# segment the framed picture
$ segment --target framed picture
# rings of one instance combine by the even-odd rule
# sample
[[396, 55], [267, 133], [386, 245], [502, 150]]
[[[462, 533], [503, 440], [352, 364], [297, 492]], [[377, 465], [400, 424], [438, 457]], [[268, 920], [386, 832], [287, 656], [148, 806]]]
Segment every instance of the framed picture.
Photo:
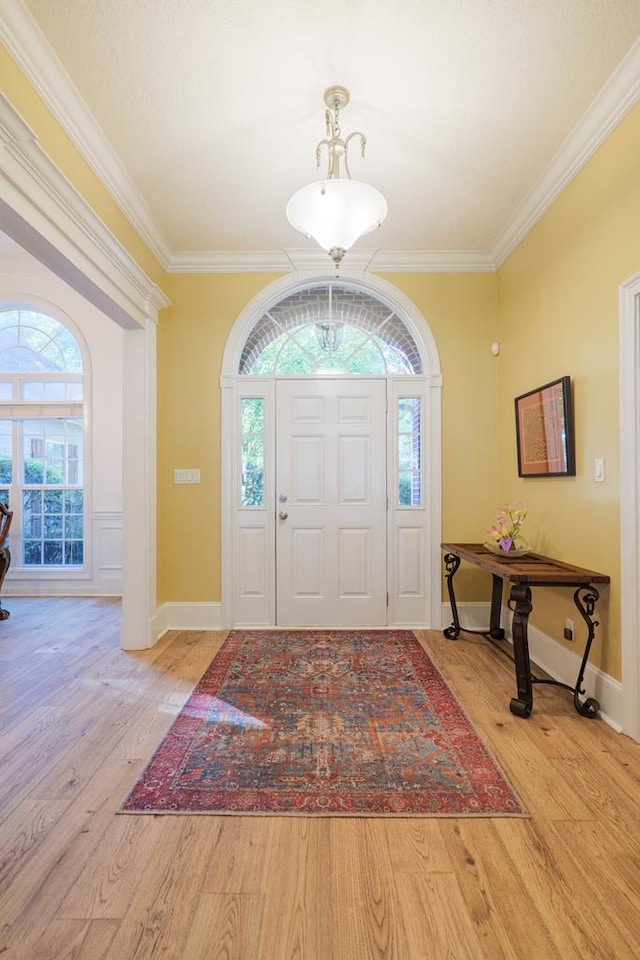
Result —
[[573, 412], [570, 376], [565, 376], [515, 398], [516, 431], [518, 464], [519, 477], [575, 476], [575, 458]]

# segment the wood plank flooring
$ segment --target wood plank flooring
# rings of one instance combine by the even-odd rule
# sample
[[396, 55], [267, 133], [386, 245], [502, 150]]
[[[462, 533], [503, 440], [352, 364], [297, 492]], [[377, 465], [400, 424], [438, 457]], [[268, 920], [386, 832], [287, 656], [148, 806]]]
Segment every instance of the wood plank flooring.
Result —
[[17, 599], [5, 601], [12, 618], [0, 624], [0, 957], [15, 960], [450, 960], [634, 960], [640, 956], [640, 746], [603, 724], [578, 717], [565, 690], [537, 686], [531, 720], [512, 717], [507, 706], [515, 688], [511, 664], [481, 639], [450, 642], [434, 631], [418, 634], [530, 811], [531, 819], [200, 817], [121, 816], [114, 813], [220, 645], [224, 633], [171, 632], [151, 651], [128, 653], [119, 649], [120, 606], [114, 599]]

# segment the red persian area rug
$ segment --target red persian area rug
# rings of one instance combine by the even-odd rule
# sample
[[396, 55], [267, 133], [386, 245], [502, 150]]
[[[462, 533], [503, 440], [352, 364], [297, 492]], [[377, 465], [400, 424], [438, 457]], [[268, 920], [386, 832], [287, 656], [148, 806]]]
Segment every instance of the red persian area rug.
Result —
[[397, 816], [528, 816], [444, 680], [411, 631], [264, 630], [231, 632], [120, 810], [124, 813]]

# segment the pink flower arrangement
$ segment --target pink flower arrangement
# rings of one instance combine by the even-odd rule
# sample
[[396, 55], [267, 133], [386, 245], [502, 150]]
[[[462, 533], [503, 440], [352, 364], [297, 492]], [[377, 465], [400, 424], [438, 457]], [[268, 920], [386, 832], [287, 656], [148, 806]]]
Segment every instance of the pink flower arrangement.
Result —
[[520, 532], [528, 511], [527, 506], [521, 503], [514, 504], [510, 503], [500, 508], [495, 521], [487, 531], [491, 540], [497, 543], [506, 554], [511, 550], [526, 547], [526, 542]]

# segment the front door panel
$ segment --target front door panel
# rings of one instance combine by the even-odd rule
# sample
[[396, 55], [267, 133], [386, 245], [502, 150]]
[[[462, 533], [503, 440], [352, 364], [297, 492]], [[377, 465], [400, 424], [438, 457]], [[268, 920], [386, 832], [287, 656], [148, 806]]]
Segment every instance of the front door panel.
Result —
[[277, 382], [276, 457], [277, 520], [276, 524], [277, 623], [282, 626], [386, 626], [386, 384], [384, 380], [283, 380]]

